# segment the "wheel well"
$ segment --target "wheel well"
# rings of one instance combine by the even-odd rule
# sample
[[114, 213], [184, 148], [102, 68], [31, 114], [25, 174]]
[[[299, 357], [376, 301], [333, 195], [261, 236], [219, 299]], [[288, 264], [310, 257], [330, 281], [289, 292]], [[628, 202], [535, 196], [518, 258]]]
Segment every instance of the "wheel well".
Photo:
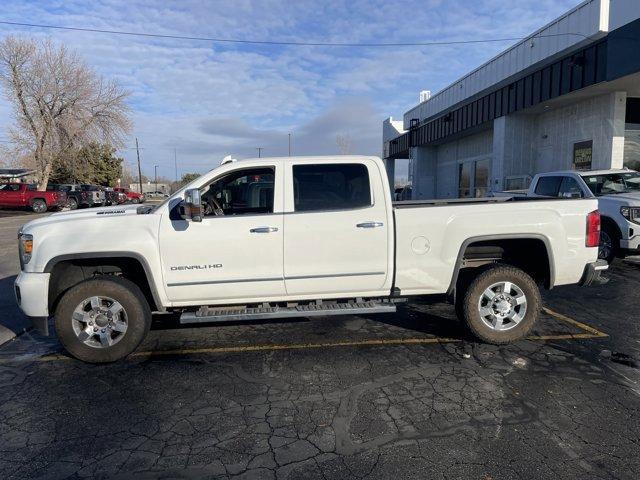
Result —
[[106, 257], [104, 258], [78, 259], [70, 259], [57, 262], [53, 267], [50, 274], [48, 297], [49, 311], [54, 312], [63, 294], [72, 287], [85, 280], [99, 276], [106, 275], [120, 276], [134, 282], [141, 290], [147, 300], [152, 311], [158, 310], [158, 306], [154, 298], [149, 281], [144, 268], [140, 261], [134, 258], [124, 257]]
[[618, 239], [622, 238], [622, 234], [619, 227], [615, 221], [609, 217], [606, 216], [602, 216], [601, 219], [602, 229], [606, 229], [612, 233], [617, 236]]
[[40, 200], [47, 204], [46, 199], [39, 197], [35, 197], [30, 200], [30, 205], [32, 205], [35, 201]]
[[489, 265], [500, 263], [514, 266], [526, 272], [538, 283], [549, 289], [553, 286], [553, 268], [549, 252], [546, 244], [542, 239], [534, 238], [512, 238], [506, 239], [485, 240], [469, 243], [461, 254], [457, 267], [456, 289], [471, 281], [478, 273], [478, 268], [485, 268]]

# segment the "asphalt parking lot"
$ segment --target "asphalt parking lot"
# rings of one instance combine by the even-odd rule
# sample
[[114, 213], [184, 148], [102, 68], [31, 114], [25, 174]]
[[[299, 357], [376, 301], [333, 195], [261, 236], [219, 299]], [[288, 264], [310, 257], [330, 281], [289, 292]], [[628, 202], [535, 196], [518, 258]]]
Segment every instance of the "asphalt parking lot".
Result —
[[[417, 304], [392, 315], [330, 317], [311, 320], [190, 328], [178, 327], [172, 318], [158, 316], [147, 340], [128, 360], [99, 367], [68, 358], [55, 340], [28, 331], [0, 347], [0, 478], [186, 478], [459, 479], [553, 479], [640, 478], [640, 331], [637, 302], [640, 279], [640, 263], [629, 261], [612, 266], [609, 284], [593, 288], [568, 287], [544, 293], [546, 310], [532, 338], [504, 348], [475, 343], [464, 334], [449, 304]], [[0, 217], [0, 322], [20, 332], [26, 323], [12, 301], [11, 283], [18, 268], [14, 233], [27, 216]]]

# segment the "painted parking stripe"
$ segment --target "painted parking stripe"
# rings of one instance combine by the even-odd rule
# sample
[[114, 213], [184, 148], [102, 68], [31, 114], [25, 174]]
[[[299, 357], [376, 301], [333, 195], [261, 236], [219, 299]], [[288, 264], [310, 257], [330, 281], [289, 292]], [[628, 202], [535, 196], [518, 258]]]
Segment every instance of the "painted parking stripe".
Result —
[[[164, 356], [203, 354], [235, 353], [269, 351], [314, 349], [329, 348], [369, 346], [412, 345], [444, 344], [462, 342], [463, 339], [443, 337], [423, 338], [375, 339], [353, 341], [344, 341], [313, 343], [272, 344], [212, 347], [142, 351], [133, 352], [126, 358], [146, 358]], [[579, 333], [540, 335], [532, 335], [526, 338], [533, 341], [576, 340], [609, 337], [605, 333], [546, 307], [543, 307], [543, 312], [559, 321], [567, 323], [583, 331]], [[53, 354], [34, 358], [29, 355], [29, 360], [44, 362], [63, 360], [72, 360], [72, 357], [60, 354]], [[12, 359], [0, 359], [0, 363], [10, 363]]]

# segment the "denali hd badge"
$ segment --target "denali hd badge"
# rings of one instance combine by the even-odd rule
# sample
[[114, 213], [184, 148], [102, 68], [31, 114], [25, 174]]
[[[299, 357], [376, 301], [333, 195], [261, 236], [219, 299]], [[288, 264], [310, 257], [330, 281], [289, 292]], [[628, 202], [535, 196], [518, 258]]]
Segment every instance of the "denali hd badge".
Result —
[[172, 271], [195, 270], [210, 269], [222, 268], [223, 264], [203, 264], [199, 265], [191, 265], [175, 266], [171, 266], [170, 269]]

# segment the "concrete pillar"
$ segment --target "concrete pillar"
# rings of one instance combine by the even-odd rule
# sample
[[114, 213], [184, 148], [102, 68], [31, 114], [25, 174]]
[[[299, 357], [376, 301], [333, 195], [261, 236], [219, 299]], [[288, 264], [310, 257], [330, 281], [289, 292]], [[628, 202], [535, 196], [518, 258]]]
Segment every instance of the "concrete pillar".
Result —
[[436, 190], [435, 186], [436, 178], [437, 152], [437, 147], [415, 147], [411, 149], [411, 154], [413, 170], [412, 175], [412, 199], [433, 199], [436, 195]]
[[393, 159], [385, 159], [384, 162], [386, 170], [388, 182], [389, 182], [390, 189], [392, 193], [393, 194], [395, 186], [395, 160]]
[[611, 139], [610, 145], [607, 145], [607, 154], [611, 154], [608, 162], [601, 166], [596, 166], [598, 162], [594, 157], [594, 168], [623, 168], [624, 158], [625, 128], [626, 106], [627, 92], [616, 92], [611, 94], [610, 115], [610, 121], [605, 126], [606, 135]]
[[519, 115], [515, 114], [496, 118], [493, 123], [493, 147], [491, 172], [491, 190], [500, 191], [505, 189], [505, 177], [512, 176], [533, 175], [535, 168], [535, 148], [536, 122], [535, 117], [527, 115]]

